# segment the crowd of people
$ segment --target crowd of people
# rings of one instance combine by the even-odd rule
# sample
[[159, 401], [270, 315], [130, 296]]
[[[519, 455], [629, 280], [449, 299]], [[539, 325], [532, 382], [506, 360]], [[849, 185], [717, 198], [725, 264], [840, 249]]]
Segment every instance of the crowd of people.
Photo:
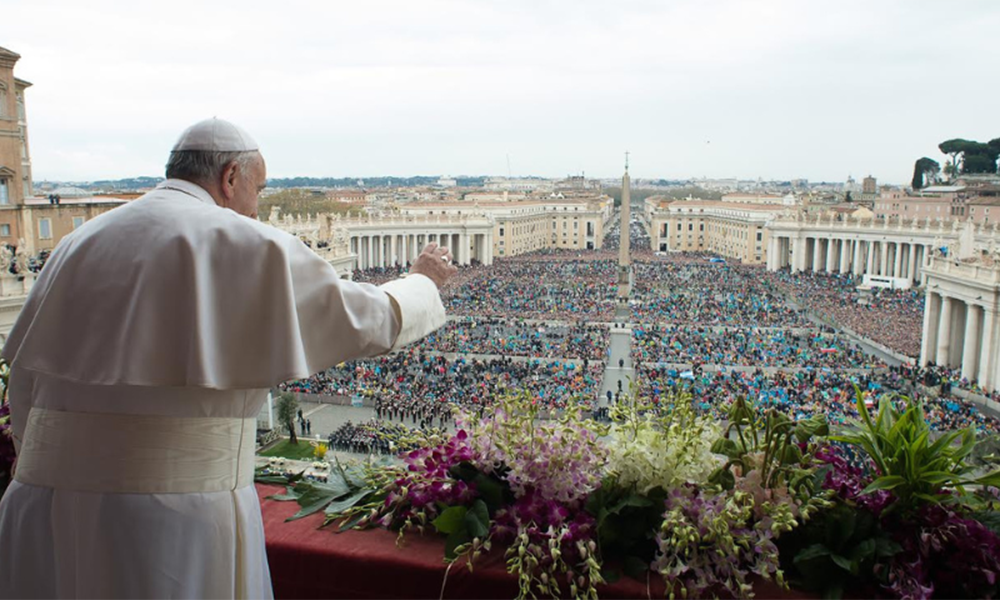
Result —
[[[725, 404], [740, 395], [799, 417], [821, 411], [837, 424], [857, 416], [854, 401], [855, 384], [873, 398], [886, 391], [914, 392], [918, 383], [941, 388], [941, 396], [926, 403], [928, 418], [941, 429], [970, 425], [997, 432], [997, 422], [952, 393], [951, 387], [978, 392], [975, 382], [964, 381], [956, 371], [940, 368], [891, 367], [831, 327], [816, 325], [816, 316], [910, 357], [918, 354], [924, 297], [919, 292], [894, 290], [857, 291], [858, 281], [845, 276], [765, 271], [762, 267], [714, 261], [710, 254], [655, 254], [642, 244], [646, 230], [632, 222], [633, 289], [629, 300], [632, 340], [632, 362], [637, 365], [638, 392], [660, 398], [679, 385], [691, 391], [699, 407], [720, 415]], [[452, 321], [422, 341], [393, 355], [347, 363], [304, 380], [285, 383], [282, 389], [359, 398], [375, 410], [375, 421], [340, 429], [330, 438], [335, 447], [385, 449], [372, 439], [393, 439], [381, 426], [444, 427], [451, 425], [455, 406], [483, 414], [500, 394], [523, 391], [546, 409], [580, 407], [607, 419], [607, 404], [629, 395], [628, 389], [599, 394], [612, 329], [618, 298], [617, 229], [606, 229], [605, 248], [598, 251], [550, 250], [462, 268], [441, 292]], [[393, 267], [355, 271], [354, 279], [378, 284], [399, 276], [405, 269]]]
[[487, 318], [464, 318], [459, 320], [449, 321], [446, 326], [425, 338], [419, 345], [421, 350], [449, 353], [501, 355], [600, 360], [604, 359], [610, 335], [607, 325], [589, 325], [582, 321], [573, 324], [540, 322], [529, 322], [522, 319]]
[[759, 327], [802, 327], [810, 324], [804, 314], [788, 305], [779, 291], [762, 276], [764, 272], [762, 267], [713, 263], [703, 260], [660, 260], [653, 262], [637, 262], [634, 266], [634, 286], [630, 300], [632, 319], [637, 322], [691, 325]]
[[[680, 372], [674, 369], [653, 366], [639, 367], [637, 393], [647, 395], [655, 400], [664, 399], [679, 388], [689, 391], [699, 409], [707, 411], [721, 419], [729, 402], [741, 396], [766, 408], [774, 408], [798, 419], [818, 413], [824, 414], [831, 423], [842, 425], [860, 417], [856, 407], [856, 388], [861, 390], [872, 407], [878, 397], [887, 392], [894, 392], [908, 396], [918, 392], [916, 374], [905, 367], [893, 367], [857, 373], [824, 369], [806, 369], [794, 372], [782, 371], [766, 374], [762, 369], [746, 370], [725, 369], [718, 371]], [[976, 409], [973, 404], [950, 393], [942, 393], [937, 396], [920, 393], [928, 420], [935, 429], [946, 429], [973, 426], [983, 432], [1000, 433], [1000, 421]]]
[[824, 367], [834, 369], [878, 368], [886, 366], [884, 362], [874, 356], [865, 353], [863, 349], [842, 336], [821, 332], [814, 328], [806, 330], [708, 327], [700, 326], [652, 326], [632, 326], [633, 343], [632, 356], [634, 362], [674, 363], [772, 367]]
[[588, 410], [594, 407], [604, 364], [585, 360], [579, 363], [559, 360], [515, 360], [509, 357], [479, 360], [462, 358], [452, 359], [408, 349], [391, 355], [360, 361], [351, 361], [308, 378], [284, 383], [280, 387], [284, 391], [351, 397], [357, 396], [373, 405], [378, 416], [411, 421], [413, 425], [444, 426], [451, 422], [453, 408], [458, 406], [473, 412], [482, 413], [490, 408], [495, 398], [506, 393], [527, 393], [535, 403], [546, 409], [557, 410], [577, 406]]
[[475, 269], [463, 280], [447, 286], [443, 292], [443, 301], [449, 314], [462, 316], [503, 317], [516, 316], [529, 319], [600, 322], [610, 321], [613, 317], [617, 293], [617, 264], [609, 259], [592, 260], [564, 257], [560, 260], [540, 260], [536, 257], [498, 258], [491, 267]]
[[[405, 425], [378, 419], [373, 419], [356, 424], [350, 421], [343, 424], [328, 436], [329, 449], [347, 452], [370, 454], [393, 455], [413, 449], [415, 443], [412, 439], [413, 430]], [[429, 426], [422, 427], [428, 434], [443, 433], [443, 429]]]
[[768, 279], [775, 282], [782, 292], [829, 321], [879, 343], [910, 358], [918, 358], [920, 351], [924, 305], [924, 294], [916, 290], [896, 290], [876, 287], [866, 292], [857, 291], [861, 281], [848, 275], [801, 272], [793, 274], [788, 269], [767, 274]]

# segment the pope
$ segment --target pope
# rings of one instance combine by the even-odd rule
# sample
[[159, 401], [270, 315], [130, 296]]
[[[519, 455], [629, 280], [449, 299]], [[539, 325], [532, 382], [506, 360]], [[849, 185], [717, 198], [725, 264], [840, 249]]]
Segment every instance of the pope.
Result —
[[287, 379], [304, 378], [347, 360], [384, 353], [424, 337], [446, 321], [438, 289], [456, 272], [448, 249], [431, 244], [422, 250], [407, 276], [379, 287], [342, 280], [331, 266], [293, 236], [257, 221], [257, 198], [266, 181], [266, 166], [255, 141], [240, 126], [211, 118], [186, 129], [171, 151], [163, 184], [139, 199], [95, 218], [68, 235], [53, 252], [27, 300], [1, 354], [11, 366], [9, 389], [12, 429], [18, 454], [14, 479], [0, 503], [0, 597], [126, 597], [243, 598], [272, 596], [260, 510], [253, 482], [256, 419], [271, 387]]

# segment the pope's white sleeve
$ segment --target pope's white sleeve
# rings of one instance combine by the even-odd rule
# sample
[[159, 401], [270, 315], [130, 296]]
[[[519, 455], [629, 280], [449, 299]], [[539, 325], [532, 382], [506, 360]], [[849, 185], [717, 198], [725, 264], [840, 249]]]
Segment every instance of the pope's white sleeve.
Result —
[[445, 310], [436, 284], [426, 276], [418, 274], [411, 274], [405, 277], [385, 283], [379, 287], [395, 301], [399, 309], [399, 316], [401, 320], [399, 333], [392, 348], [397, 349], [420, 339], [442, 326], [446, 319]]
[[289, 263], [298, 333], [308, 372], [313, 373], [327, 369], [344, 361], [378, 355], [415, 341], [441, 326], [445, 321], [445, 312], [436, 285], [424, 275], [413, 275], [379, 286], [340, 279], [333, 267], [298, 240], [292, 237], [287, 246], [287, 258]]
[[297, 337], [309, 373], [319, 372], [345, 361], [377, 355], [388, 351], [396, 340], [399, 328], [390, 299], [387, 294], [374, 285], [342, 280], [331, 265], [309, 249], [296, 238], [288, 243], [287, 252], [294, 302]]

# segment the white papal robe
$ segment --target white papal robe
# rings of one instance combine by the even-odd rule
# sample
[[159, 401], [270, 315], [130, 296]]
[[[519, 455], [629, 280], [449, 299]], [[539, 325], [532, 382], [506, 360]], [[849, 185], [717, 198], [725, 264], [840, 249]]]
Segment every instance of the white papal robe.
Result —
[[12, 426], [19, 454], [15, 479], [0, 503], [0, 595], [7, 597], [81, 597], [264, 598], [272, 596], [258, 501], [252, 481], [255, 422], [269, 388], [284, 380], [306, 377], [348, 359], [375, 355], [418, 339], [445, 323], [444, 311], [436, 286], [425, 276], [413, 275], [379, 287], [340, 280], [332, 267], [291, 235], [217, 206], [205, 190], [186, 181], [168, 180], [144, 197], [91, 220], [66, 237], [52, 254], [33, 289], [2, 353], [12, 366], [9, 392]]

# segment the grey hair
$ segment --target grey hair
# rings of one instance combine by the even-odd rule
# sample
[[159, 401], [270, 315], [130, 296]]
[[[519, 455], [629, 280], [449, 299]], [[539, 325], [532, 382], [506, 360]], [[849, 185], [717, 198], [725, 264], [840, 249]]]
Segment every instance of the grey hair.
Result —
[[260, 155], [258, 151], [243, 151], [231, 152], [186, 150], [171, 152], [166, 168], [166, 178], [171, 179], [175, 178], [191, 181], [210, 181], [218, 177], [226, 166], [235, 161], [243, 177], [247, 176], [250, 167], [255, 157]]

